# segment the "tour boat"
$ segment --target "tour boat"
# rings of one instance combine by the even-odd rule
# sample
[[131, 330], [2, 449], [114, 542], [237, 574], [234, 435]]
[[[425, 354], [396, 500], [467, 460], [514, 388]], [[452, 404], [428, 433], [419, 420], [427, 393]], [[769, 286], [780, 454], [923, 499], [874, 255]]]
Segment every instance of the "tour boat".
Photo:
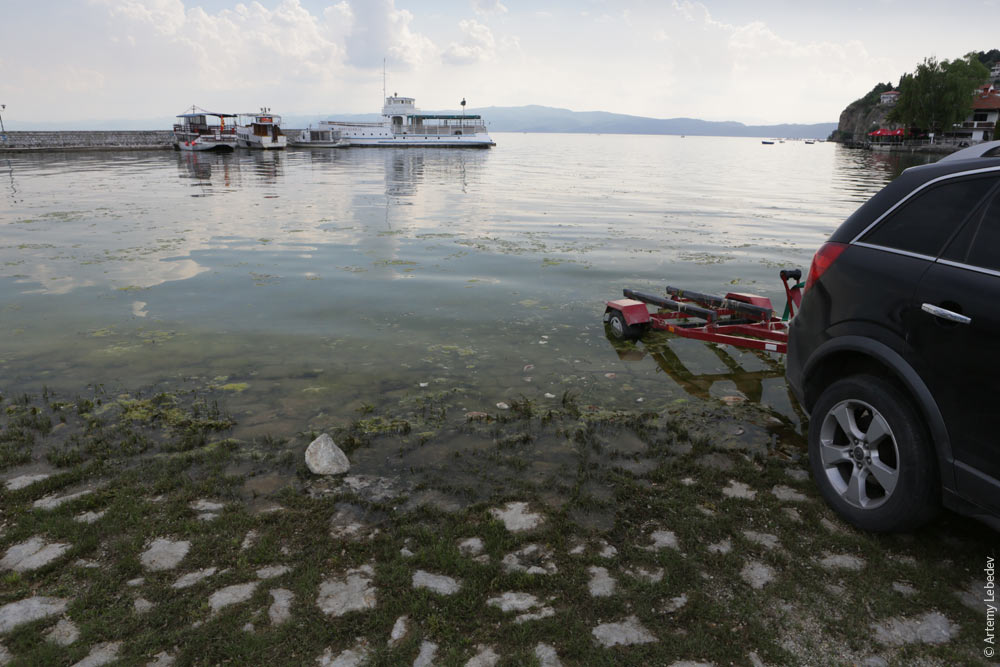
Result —
[[[318, 133], [329, 132], [328, 142], [336, 136], [342, 144], [336, 145], [365, 146], [475, 147], [487, 148], [495, 145], [487, 131], [485, 123], [480, 115], [470, 114], [423, 114], [415, 107], [414, 98], [402, 97], [395, 94], [386, 98], [382, 112], [383, 120], [379, 122], [358, 122], [320, 121], [318, 130], [303, 130], [293, 144], [297, 146], [316, 145], [312, 139]], [[466, 103], [464, 98], [461, 103], [463, 111]]]
[[239, 119], [236, 128], [237, 142], [240, 147], [259, 149], [284, 149], [287, 144], [287, 139], [280, 127], [281, 117], [271, 113], [269, 108], [262, 108], [259, 113], [253, 113], [239, 114]]
[[[235, 123], [227, 124], [226, 119], [235, 118], [236, 114], [208, 112], [192, 106], [191, 111], [177, 116], [179, 122], [173, 125], [174, 143], [175, 147], [181, 150], [199, 151], [212, 150], [233, 150], [237, 144], [237, 140]], [[211, 122], [210, 118], [218, 118], [218, 124]]]

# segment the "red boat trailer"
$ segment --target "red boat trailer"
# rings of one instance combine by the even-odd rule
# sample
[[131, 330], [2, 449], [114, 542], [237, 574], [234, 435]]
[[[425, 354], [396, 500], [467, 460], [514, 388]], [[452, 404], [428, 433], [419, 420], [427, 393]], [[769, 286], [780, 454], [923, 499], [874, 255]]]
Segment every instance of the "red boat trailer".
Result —
[[[636, 340], [649, 328], [665, 331], [683, 337], [784, 354], [787, 350], [788, 322], [794, 315], [801, 302], [802, 291], [801, 270], [780, 270], [779, 275], [783, 283], [786, 296], [785, 314], [780, 317], [773, 311], [770, 299], [759, 295], [731, 292], [723, 296], [710, 295], [666, 286], [666, 297], [636, 291], [627, 288], [623, 290], [623, 299], [607, 301], [604, 319], [615, 338]], [[657, 307], [655, 312], [649, 312], [647, 304]]]

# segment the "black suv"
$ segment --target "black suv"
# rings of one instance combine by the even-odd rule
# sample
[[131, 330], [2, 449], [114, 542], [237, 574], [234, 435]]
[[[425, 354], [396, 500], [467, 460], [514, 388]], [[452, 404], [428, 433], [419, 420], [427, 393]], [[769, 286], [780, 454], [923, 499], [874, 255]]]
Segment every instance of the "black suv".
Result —
[[811, 470], [823, 497], [846, 521], [869, 531], [908, 530], [930, 519], [941, 505], [1000, 527], [1000, 140], [966, 148], [933, 164], [908, 169], [851, 215], [816, 253], [809, 272], [801, 307], [790, 327], [786, 374], [789, 385], [811, 417], [808, 438]]

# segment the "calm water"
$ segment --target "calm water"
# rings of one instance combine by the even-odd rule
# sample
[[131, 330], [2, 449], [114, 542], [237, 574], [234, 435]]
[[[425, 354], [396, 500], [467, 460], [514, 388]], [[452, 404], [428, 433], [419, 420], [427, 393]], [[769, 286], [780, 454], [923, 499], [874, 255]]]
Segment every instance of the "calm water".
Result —
[[[240, 419], [243, 435], [260, 429], [282, 435], [346, 422], [365, 404], [382, 411], [427, 393], [449, 391], [454, 409], [488, 410], [523, 395], [543, 403], [572, 389], [585, 404], [658, 408], [684, 397], [742, 393], [793, 417], [781, 373], [751, 354], [728, 350], [747, 375], [733, 374], [725, 360], [703, 344], [675, 340], [657, 354], [622, 359], [604, 335], [602, 300], [619, 297], [622, 286], [658, 290], [669, 284], [715, 293], [739, 289], [769, 296], [783, 307], [779, 267], [807, 267], [813, 252], [845, 216], [913, 161], [828, 145], [791, 142], [764, 147], [757, 139], [676, 137], [498, 134], [495, 150], [362, 149], [214, 155], [155, 152], [17, 154], [0, 160], [0, 390], [37, 392], [44, 386], [72, 395], [98, 383], [114, 390], [203, 389], [225, 387], [228, 408]], [[677, 367], [719, 377], [692, 383]]]

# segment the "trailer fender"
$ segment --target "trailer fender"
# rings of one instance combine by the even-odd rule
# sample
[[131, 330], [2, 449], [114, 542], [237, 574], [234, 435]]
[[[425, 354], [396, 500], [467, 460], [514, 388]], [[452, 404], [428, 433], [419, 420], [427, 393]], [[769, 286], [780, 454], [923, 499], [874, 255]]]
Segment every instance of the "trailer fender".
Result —
[[611, 311], [616, 310], [622, 313], [628, 325], [645, 324], [650, 322], [650, 316], [645, 303], [631, 299], [620, 299], [606, 302], [606, 309], [603, 321], [607, 322]]

